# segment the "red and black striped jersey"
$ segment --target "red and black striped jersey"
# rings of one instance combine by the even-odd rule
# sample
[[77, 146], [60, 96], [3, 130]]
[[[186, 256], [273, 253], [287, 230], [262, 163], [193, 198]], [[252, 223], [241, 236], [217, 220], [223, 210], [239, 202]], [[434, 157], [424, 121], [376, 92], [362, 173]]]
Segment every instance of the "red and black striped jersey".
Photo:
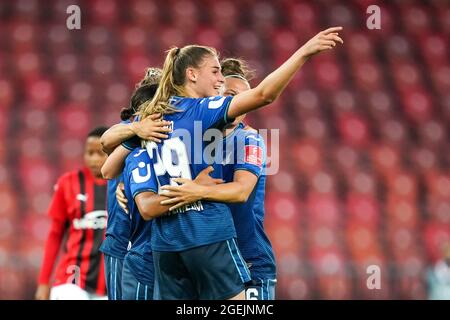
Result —
[[[95, 178], [87, 167], [80, 170], [67, 173], [60, 178], [55, 186], [55, 192], [48, 213], [57, 229], [64, 229], [60, 234], [66, 236], [63, 253], [56, 269], [54, 285], [66, 283], [75, 283], [86, 291], [100, 295], [106, 295], [103, 256], [99, 249], [101, 244], [104, 239], [107, 221], [106, 200], [107, 189], [106, 180]], [[48, 283], [56, 257], [52, 252], [57, 252], [61, 244], [62, 235], [57, 241], [52, 241], [51, 231], [46, 245], [44, 261], [38, 283]], [[55, 245], [59, 246], [54, 250]]]

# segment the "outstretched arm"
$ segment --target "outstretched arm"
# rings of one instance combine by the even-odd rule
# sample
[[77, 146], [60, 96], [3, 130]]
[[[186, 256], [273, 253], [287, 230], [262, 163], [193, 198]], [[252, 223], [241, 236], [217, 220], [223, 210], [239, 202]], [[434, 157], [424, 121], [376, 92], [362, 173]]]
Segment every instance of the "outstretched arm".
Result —
[[338, 32], [342, 30], [342, 27], [333, 27], [320, 32], [301, 47], [286, 61], [277, 69], [266, 77], [259, 85], [252, 89], [248, 90], [236, 95], [231, 102], [228, 111], [228, 118], [236, 118], [236, 117], [257, 109], [273, 102], [282, 92], [291, 80], [295, 74], [309, 58], [323, 51], [330, 50], [335, 47], [338, 42], [343, 44], [343, 40], [339, 37]]

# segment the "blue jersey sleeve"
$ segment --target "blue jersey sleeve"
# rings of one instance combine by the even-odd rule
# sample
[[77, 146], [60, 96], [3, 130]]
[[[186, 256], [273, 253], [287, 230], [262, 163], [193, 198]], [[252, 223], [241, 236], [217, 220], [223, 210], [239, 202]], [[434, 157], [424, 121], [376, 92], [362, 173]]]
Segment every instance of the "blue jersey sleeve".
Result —
[[156, 193], [158, 192], [158, 184], [156, 180], [156, 176], [154, 170], [153, 164], [146, 150], [146, 149], [137, 148], [127, 157], [125, 167], [126, 177], [123, 178], [129, 181], [130, 192], [133, 199], [134, 199], [136, 195], [142, 192], [150, 191]]
[[236, 161], [234, 165], [234, 171], [241, 170], [246, 170], [254, 174], [258, 177], [260, 176], [263, 170], [266, 160], [266, 151], [265, 144], [263, 139], [260, 135], [256, 133], [249, 133], [242, 137], [243, 141], [241, 140], [242, 147], [238, 143], [235, 149], [235, 157]]
[[195, 99], [198, 100], [193, 111], [195, 114], [195, 118], [202, 121], [204, 130], [211, 128], [215, 128], [222, 129], [225, 124], [235, 121], [234, 119], [228, 118], [227, 114], [230, 103], [233, 97], [231, 96], [217, 96], [215, 97], [211, 97], [200, 99]]
[[[140, 138], [136, 135], [124, 141], [121, 145], [127, 149], [131, 151], [135, 149], [136, 148], [141, 146], [141, 142]], [[124, 124], [131, 125], [131, 120], [127, 119], [129, 120], [124, 120], [120, 122], [120, 124]], [[136, 119], [135, 120], [136, 122]]]

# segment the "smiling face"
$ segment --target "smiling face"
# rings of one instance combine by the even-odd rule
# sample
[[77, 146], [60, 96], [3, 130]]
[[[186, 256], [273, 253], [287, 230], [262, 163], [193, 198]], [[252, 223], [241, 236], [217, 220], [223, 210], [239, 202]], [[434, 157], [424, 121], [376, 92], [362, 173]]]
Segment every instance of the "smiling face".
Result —
[[213, 55], [206, 55], [201, 63], [198, 68], [190, 67], [186, 70], [187, 78], [190, 82], [188, 86], [192, 89], [197, 97], [201, 97], [216, 96], [220, 94], [220, 90], [224, 83], [224, 78], [221, 72], [220, 64], [217, 56]]

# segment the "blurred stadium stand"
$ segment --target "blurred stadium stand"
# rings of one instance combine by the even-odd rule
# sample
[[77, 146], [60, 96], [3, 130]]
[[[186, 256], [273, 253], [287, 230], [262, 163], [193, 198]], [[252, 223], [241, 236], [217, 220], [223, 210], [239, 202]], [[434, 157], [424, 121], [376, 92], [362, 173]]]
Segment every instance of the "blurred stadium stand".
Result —
[[[367, 6], [378, 1], [357, 0], [281, 1], [179, 0], [84, 0], [18, 0], [0, 2], [0, 299], [33, 299], [48, 223], [46, 212], [57, 176], [66, 170], [74, 169], [81, 163], [84, 137], [94, 125], [114, 125], [119, 119], [119, 110], [127, 103], [135, 83], [142, 77], [145, 67], [162, 64], [164, 52], [170, 46], [197, 43], [218, 47], [223, 56], [244, 57], [257, 71], [256, 84], [320, 29], [336, 24], [345, 26], [343, 34], [345, 45], [334, 52], [316, 57], [307, 63], [275, 105], [247, 117], [254, 128], [280, 129], [280, 172], [268, 178], [266, 205], [266, 226], [274, 246], [278, 265], [277, 299], [422, 299], [428, 297], [424, 270], [440, 258], [441, 245], [450, 241], [450, 6], [448, 1], [392, 1], [382, 5], [382, 30], [366, 30]], [[71, 4], [80, 4], [82, 29], [70, 31], [66, 27], [66, 7]], [[382, 273], [382, 290], [368, 290], [366, 267], [372, 264], [380, 265]]]

